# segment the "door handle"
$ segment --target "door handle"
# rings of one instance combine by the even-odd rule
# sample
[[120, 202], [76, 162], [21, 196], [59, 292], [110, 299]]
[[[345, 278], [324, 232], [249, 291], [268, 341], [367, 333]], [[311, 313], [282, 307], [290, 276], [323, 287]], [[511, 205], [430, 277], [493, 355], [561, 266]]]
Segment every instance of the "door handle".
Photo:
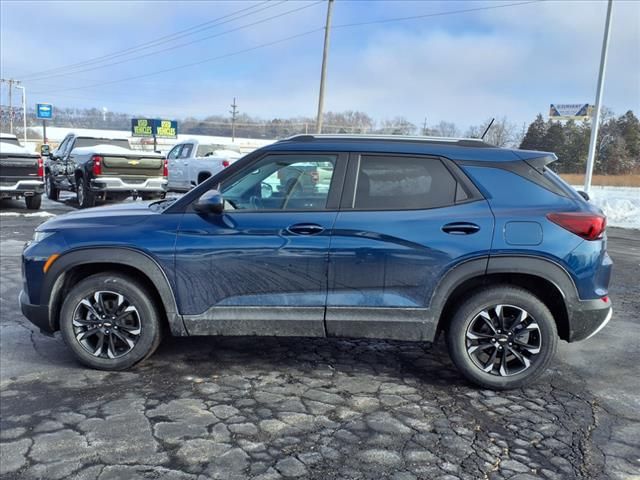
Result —
[[287, 230], [289, 232], [298, 235], [316, 235], [324, 231], [324, 229], [322, 226], [315, 224], [299, 223], [301, 224], [295, 224], [288, 227]]
[[473, 223], [465, 222], [454, 222], [446, 224], [442, 227], [442, 231], [449, 234], [460, 235], [467, 235], [476, 233], [480, 230], [480, 226]]

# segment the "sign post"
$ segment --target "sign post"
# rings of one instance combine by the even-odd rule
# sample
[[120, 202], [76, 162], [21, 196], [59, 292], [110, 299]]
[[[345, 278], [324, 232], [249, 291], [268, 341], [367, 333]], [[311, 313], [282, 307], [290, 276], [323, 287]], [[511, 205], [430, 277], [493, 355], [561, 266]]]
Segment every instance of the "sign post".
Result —
[[46, 144], [48, 143], [46, 132], [46, 120], [51, 120], [53, 117], [53, 107], [51, 104], [39, 103], [36, 106], [36, 116], [38, 119], [42, 119], [43, 125], [43, 143]]

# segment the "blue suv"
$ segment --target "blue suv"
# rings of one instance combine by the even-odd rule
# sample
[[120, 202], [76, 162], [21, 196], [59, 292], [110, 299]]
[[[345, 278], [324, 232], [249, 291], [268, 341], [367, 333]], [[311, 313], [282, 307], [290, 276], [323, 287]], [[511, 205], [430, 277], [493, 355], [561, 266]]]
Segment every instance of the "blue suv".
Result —
[[431, 342], [444, 333], [452, 360], [466, 378], [483, 387], [502, 389], [524, 386], [540, 375], [552, 360], [559, 338], [569, 342], [586, 339], [602, 328], [613, 315], [608, 290], [612, 262], [606, 251], [605, 216], [546, 166], [557, 158], [551, 153], [496, 148], [479, 140], [384, 137], [300, 135], [257, 150], [177, 199], [96, 208], [63, 215], [40, 225], [23, 252], [24, 289], [19, 297], [23, 313], [45, 333], [60, 330], [66, 343], [81, 362], [96, 369], [123, 370], [152, 355], [166, 330], [177, 336], [212, 335], [355, 337]]

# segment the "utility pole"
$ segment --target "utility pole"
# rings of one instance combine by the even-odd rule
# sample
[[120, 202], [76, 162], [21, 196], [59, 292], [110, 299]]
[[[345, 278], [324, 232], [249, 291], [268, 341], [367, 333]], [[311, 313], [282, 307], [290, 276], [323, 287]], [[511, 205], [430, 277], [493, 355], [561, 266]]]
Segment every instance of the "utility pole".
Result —
[[26, 146], [27, 138], [27, 122], [26, 118], [27, 118], [26, 95], [26, 87], [22, 86], [18, 80], [16, 87], [17, 88], [22, 90], [22, 99], [23, 121], [23, 130], [24, 146]]
[[331, 19], [334, 0], [328, 0], [328, 5], [325, 29], [323, 55], [321, 73], [318, 107], [316, 125], [316, 133], [320, 134], [322, 131], [323, 114], [324, 94], [326, 75], [330, 37]]
[[423, 136], [427, 136], [427, 117], [425, 117], [423, 125]]
[[12, 88], [14, 81], [13, 79], [9, 79], [8, 82], [9, 89], [8, 93], [9, 109], [9, 113], [10, 131], [9, 133], [13, 134], [13, 117], [12, 96]]
[[608, 0], [604, 34], [601, 56], [595, 104], [594, 108], [595, 112], [592, 118], [592, 122], [587, 164], [587, 168], [585, 177], [584, 192], [589, 193], [591, 185], [597, 140], [601, 111], [601, 106], [606, 67], [606, 63], [608, 51], [608, 46], [610, 35], [610, 28], [613, 0]]
[[232, 126], [232, 143], [236, 142], [235, 141], [235, 128], [236, 118], [238, 113], [236, 101], [236, 100], [235, 96], [233, 99], [233, 103], [231, 105], [232, 109], [229, 113], [231, 114]]

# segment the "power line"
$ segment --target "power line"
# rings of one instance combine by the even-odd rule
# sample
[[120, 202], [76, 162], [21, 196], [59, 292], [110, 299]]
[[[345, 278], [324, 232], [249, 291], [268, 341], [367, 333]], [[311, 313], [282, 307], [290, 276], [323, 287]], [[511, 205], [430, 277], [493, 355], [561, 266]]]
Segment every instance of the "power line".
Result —
[[530, 1], [525, 1], [506, 4], [485, 6], [466, 9], [446, 11], [420, 15], [401, 17], [395, 17], [370, 21], [336, 25], [332, 28], [344, 28], [362, 26], [377, 24], [411, 20], [431, 17], [444, 16], [456, 14], [467, 13], [486, 10], [490, 10], [509, 7], [518, 6], [541, 2], [542, 0], [528, 0]]
[[[324, 26], [303, 32], [270, 42], [261, 44], [237, 51], [201, 60], [138, 75], [79, 87], [69, 87], [57, 91], [77, 90], [95, 88], [157, 75], [173, 71], [191, 67], [261, 49], [312, 34], [320, 31], [324, 31], [325, 27]], [[431, 17], [450, 15], [517, 6], [534, 3], [538, 3], [543, 0], [531, 0], [529, 1], [498, 5], [479, 7], [469, 9], [457, 10], [405, 17], [397, 17], [367, 22], [337, 25], [331, 28], [346, 28], [355, 27], [379, 23], [385, 23]], [[41, 91], [34, 94], [52, 93], [56, 93], [54, 92]]]
[[[77, 87], [68, 87], [59, 91], [87, 89], [144, 78], [185, 68], [195, 66], [213, 61], [223, 59], [264, 48], [288, 41], [315, 33], [324, 30], [324, 26], [311, 30], [286, 37], [281, 39], [251, 47], [234, 52], [204, 59], [199, 61], [193, 62], [139, 75], [95, 84]], [[55, 93], [50, 91], [41, 91], [39, 92], [34, 92], [34, 94]]]
[[[244, 17], [284, 3], [286, 0], [275, 3], [270, 0], [266, 0], [260, 3], [252, 5], [217, 18], [179, 31], [138, 45], [86, 60], [76, 63], [36, 72], [22, 76], [25, 78], [38, 77], [50, 73], [62, 70], [71, 69], [100, 62], [110, 59], [128, 55], [137, 51], [144, 50], [181, 38], [199, 33], [203, 31]], [[269, 5], [261, 9], [247, 13], [236, 18], [228, 19], [248, 10], [252, 10], [269, 2]], [[226, 21], [220, 21], [226, 19]]]
[[43, 76], [29, 80], [35, 82], [52, 78], [77, 74], [98, 69], [107, 68], [111, 66], [128, 62], [155, 55], [180, 48], [206, 40], [218, 37], [266, 22], [278, 18], [291, 14], [316, 5], [323, 2], [322, 0], [300, 7], [247, 24], [228, 30], [211, 35], [198, 39], [169, 47], [163, 49], [118, 61], [71, 72], [60, 73], [55, 75]]

